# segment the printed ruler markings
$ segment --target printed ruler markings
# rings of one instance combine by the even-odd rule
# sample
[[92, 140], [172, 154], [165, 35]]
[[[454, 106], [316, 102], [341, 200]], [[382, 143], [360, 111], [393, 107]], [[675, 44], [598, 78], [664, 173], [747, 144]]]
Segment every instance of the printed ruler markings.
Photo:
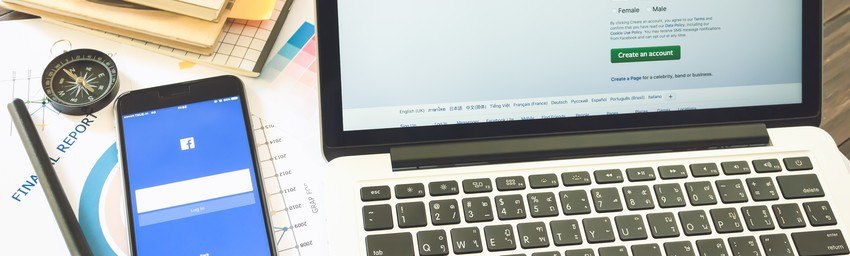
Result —
[[[279, 250], [277, 252], [282, 252], [287, 251], [292, 249], [296, 249], [298, 255], [302, 255], [301, 254], [295, 230], [291, 227], [292, 221], [288, 208], [288, 204], [286, 202], [286, 198], [283, 194], [283, 187], [277, 192], [268, 196], [280, 194], [282, 199], [284, 208], [282, 211], [285, 211], [286, 213], [288, 229], [291, 230], [294, 242], [294, 246]], [[270, 158], [262, 161], [270, 161], [275, 174], [274, 177], [280, 185], [280, 177], [277, 171], [276, 163], [273, 160], [274, 157], [271, 151], [270, 145], [268, 142], [268, 134], [266, 131], [265, 124], [262, 118], [257, 117], [261, 128], [258, 129], [261, 130], [266, 141], [260, 145], [266, 145], [266, 149]], [[281, 235], [281, 241], [285, 233], [285, 231]], [[281, 211], [277, 211], [275, 214], [279, 213]]]

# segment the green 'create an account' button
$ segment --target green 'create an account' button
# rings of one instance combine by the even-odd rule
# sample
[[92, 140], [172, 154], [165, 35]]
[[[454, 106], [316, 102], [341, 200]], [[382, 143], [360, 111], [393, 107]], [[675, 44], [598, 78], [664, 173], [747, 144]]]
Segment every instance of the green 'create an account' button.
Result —
[[660, 46], [658, 47], [623, 48], [617, 49], [611, 49], [611, 63], [643, 62], [654, 61], [660, 61], [677, 60], [681, 59], [681, 46]]

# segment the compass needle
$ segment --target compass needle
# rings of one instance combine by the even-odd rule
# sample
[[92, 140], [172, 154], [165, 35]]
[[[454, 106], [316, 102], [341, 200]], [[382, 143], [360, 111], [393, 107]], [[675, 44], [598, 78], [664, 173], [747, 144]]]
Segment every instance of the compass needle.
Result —
[[83, 115], [95, 112], [109, 105], [116, 98], [119, 88], [118, 74], [114, 61], [105, 53], [91, 49], [77, 49], [63, 53], [52, 60], [42, 76], [42, 83], [46, 98], [45, 103], [49, 102], [51, 109], [62, 113], [74, 115]]

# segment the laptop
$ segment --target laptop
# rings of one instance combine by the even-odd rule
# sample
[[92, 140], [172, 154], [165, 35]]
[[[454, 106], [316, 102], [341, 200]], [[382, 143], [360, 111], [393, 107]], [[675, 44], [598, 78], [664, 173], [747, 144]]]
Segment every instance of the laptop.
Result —
[[642, 1], [513, 1], [491, 0], [445, 1], [344, 1], [317, 0], [323, 149], [329, 164], [325, 205], [328, 218], [330, 255], [407, 256], [454, 255], [611, 256], [768, 255], [848, 255], [849, 213], [850, 175], [834, 142], [819, 126], [821, 103], [821, 2], [792, 0]]

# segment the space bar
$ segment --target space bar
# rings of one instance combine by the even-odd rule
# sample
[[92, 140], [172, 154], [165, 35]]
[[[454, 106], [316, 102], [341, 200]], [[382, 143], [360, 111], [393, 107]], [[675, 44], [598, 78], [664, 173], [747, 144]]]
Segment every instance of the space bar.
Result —
[[840, 230], [828, 230], [824, 231], [804, 232], [792, 233], [792, 239], [793, 239], [800, 256], [814, 256], [837, 255], [845, 255], [850, 254], [847, 244]]
[[415, 256], [413, 241], [411, 233], [396, 233], [392, 234], [372, 235], [366, 236], [367, 254], [369, 256]]

